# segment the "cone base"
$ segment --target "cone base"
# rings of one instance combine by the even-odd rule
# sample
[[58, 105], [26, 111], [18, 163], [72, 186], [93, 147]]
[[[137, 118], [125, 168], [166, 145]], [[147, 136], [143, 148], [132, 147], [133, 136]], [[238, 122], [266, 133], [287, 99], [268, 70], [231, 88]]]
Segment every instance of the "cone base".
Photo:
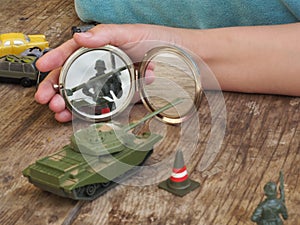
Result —
[[199, 187], [200, 185], [199, 183], [190, 179], [189, 178], [190, 183], [191, 184], [187, 187], [183, 189], [178, 189], [170, 187], [168, 184], [170, 182], [170, 178], [168, 178], [168, 179], [162, 182], [158, 185], [158, 187], [167, 191], [175, 195], [182, 197], [192, 191]]

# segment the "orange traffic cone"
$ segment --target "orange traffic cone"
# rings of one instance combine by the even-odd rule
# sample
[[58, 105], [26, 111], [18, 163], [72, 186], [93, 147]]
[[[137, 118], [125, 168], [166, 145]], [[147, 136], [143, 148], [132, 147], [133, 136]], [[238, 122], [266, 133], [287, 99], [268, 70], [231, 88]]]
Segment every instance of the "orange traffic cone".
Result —
[[164, 181], [157, 186], [168, 191], [174, 194], [182, 197], [183, 196], [200, 186], [201, 185], [197, 182], [190, 179], [189, 179], [186, 167], [184, 163], [183, 155], [181, 150], [178, 150], [176, 153], [173, 169], [171, 176], [171, 177]]

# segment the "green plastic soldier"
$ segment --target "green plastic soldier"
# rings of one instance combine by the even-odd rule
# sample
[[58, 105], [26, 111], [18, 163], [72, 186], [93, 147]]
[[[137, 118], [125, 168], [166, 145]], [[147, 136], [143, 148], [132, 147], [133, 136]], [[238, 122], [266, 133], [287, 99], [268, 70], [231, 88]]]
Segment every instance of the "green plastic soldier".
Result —
[[280, 173], [280, 192], [281, 194], [280, 198], [277, 198], [277, 187], [276, 183], [272, 182], [268, 182], [264, 187], [264, 191], [266, 196], [266, 199], [258, 205], [253, 214], [251, 218], [252, 221], [257, 223], [259, 225], [283, 225], [282, 218], [281, 220], [280, 214], [285, 221], [288, 217], [287, 209], [285, 205], [284, 189], [283, 182], [283, 176], [281, 171]]

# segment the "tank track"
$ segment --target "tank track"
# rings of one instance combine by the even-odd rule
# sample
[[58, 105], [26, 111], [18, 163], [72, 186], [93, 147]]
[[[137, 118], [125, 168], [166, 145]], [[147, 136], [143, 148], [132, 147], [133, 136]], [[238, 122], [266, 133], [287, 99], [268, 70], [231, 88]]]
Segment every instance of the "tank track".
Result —
[[[98, 183], [92, 184], [77, 188], [72, 191], [73, 195], [72, 199], [79, 200], [86, 200], [91, 201], [106, 193], [106, 192], [110, 190], [116, 186], [121, 182], [127, 179], [137, 173], [139, 169], [138, 167], [134, 167], [115, 179], [106, 183]], [[145, 158], [138, 166], [142, 166], [151, 155], [153, 152], [153, 150], [154, 149], [150, 150]]]

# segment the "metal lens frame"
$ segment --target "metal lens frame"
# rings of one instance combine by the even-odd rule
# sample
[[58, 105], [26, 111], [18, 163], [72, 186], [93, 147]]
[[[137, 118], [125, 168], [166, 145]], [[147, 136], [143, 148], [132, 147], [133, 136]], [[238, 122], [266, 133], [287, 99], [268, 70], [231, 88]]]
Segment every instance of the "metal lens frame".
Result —
[[[67, 108], [76, 116], [82, 119], [87, 121], [96, 122], [107, 121], [121, 112], [129, 105], [132, 99], [136, 89], [135, 84], [135, 73], [134, 66], [131, 60], [125, 52], [118, 48], [110, 45], [98, 48], [80, 48], [70, 56], [66, 62], [61, 70], [59, 81], [59, 85], [60, 93], [63, 97], [65, 101]], [[101, 53], [105, 54], [107, 53], [112, 54], [118, 58], [118, 62], [121, 62], [123, 66], [123, 71], [127, 71], [130, 77], [125, 79], [129, 82], [125, 84], [127, 92], [127, 96], [122, 97], [122, 102], [113, 110], [108, 113], [103, 114], [89, 113], [84, 112], [78, 109], [74, 104], [74, 100], [71, 99], [67, 85], [67, 79], [71, 79], [69, 76], [75, 75], [70, 73], [70, 69], [74, 64], [79, 62], [83, 57], [84, 55], [93, 54], [97, 54], [96, 50], [97, 51], [101, 51]], [[87, 62], [86, 64], [91, 63]], [[81, 66], [84, 67], [85, 65]]]
[[139, 76], [138, 83], [139, 89], [141, 96], [143, 102], [147, 109], [151, 111], [155, 111], [156, 109], [151, 102], [150, 98], [147, 95], [145, 86], [146, 72], [149, 64], [153, 59], [161, 54], [170, 54], [182, 60], [187, 66], [190, 70], [192, 74], [195, 85], [193, 104], [187, 111], [184, 115], [174, 116], [163, 113], [158, 114], [157, 117], [164, 122], [170, 124], [180, 124], [188, 119], [199, 109], [203, 93], [200, 80], [200, 73], [199, 69], [197, 65], [192, 58], [191, 55], [182, 49], [174, 46], [160, 46], [152, 49], [146, 54], [140, 66], [139, 71], [138, 78]]

